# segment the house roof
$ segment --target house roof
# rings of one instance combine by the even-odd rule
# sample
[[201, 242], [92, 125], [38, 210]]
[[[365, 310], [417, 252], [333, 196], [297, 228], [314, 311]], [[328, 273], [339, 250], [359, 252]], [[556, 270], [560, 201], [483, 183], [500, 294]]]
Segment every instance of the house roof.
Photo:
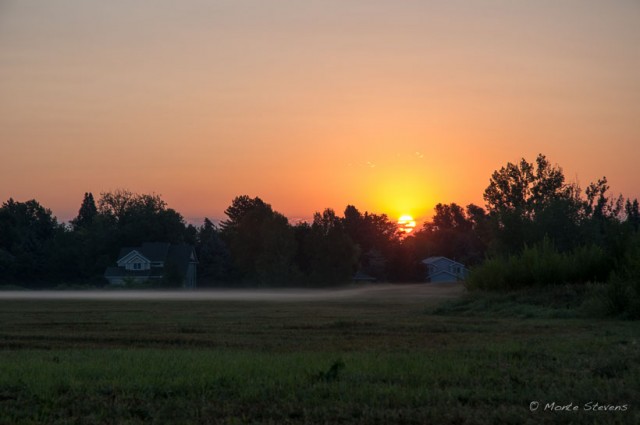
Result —
[[165, 261], [171, 245], [170, 243], [160, 242], [147, 242], [138, 247], [127, 247], [121, 249], [118, 258], [118, 262], [125, 257], [133, 251], [136, 251], [152, 262], [160, 262]]
[[[190, 263], [198, 263], [193, 246], [184, 244], [177, 245], [173, 245], [169, 243], [155, 243], [144, 243], [139, 247], [132, 247], [122, 248], [119, 254], [118, 261], [122, 260], [134, 251], [145, 257], [152, 262], [160, 262], [174, 266], [182, 275], [186, 274]], [[164, 268], [151, 267], [151, 270], [128, 270], [124, 267], [108, 267], [103, 275], [107, 278], [126, 277], [157, 278], [161, 278], [165, 272]]]
[[144, 262], [152, 262], [142, 254], [136, 249], [132, 249], [130, 252], [119, 258], [117, 262], [119, 266], [123, 264], [128, 263], [134, 261], [139, 262], [141, 258]]
[[449, 263], [453, 263], [460, 266], [465, 267], [463, 264], [445, 257], [441, 256], [432, 256], [434, 257], [429, 257], [421, 261], [422, 264], [432, 265], [444, 260], [445, 261]]

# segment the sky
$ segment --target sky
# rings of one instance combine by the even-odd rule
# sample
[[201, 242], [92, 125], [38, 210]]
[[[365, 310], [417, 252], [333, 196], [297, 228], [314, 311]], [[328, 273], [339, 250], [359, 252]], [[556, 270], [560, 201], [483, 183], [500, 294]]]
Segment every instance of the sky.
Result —
[[36, 199], [64, 222], [76, 215], [85, 192], [99, 193], [123, 188], [140, 193], [157, 193], [190, 221], [220, 217], [236, 195], [259, 196], [292, 220], [311, 217], [314, 212], [333, 207], [341, 215], [346, 205], [396, 218], [407, 213], [421, 221], [430, 217], [437, 202], [484, 205], [482, 195], [494, 170], [523, 157], [532, 163], [539, 152], [562, 167], [568, 180], [583, 186], [606, 175], [615, 194], [640, 198], [640, 2], [636, 0], [437, 1], [327, 0], [180, 0], [56, 0], [0, 0], [0, 201]]

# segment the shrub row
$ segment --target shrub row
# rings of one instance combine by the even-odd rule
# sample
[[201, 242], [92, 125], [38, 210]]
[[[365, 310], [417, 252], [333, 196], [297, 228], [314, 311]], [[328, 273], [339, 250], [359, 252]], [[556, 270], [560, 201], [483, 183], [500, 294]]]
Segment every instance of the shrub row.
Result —
[[613, 270], [613, 263], [611, 259], [603, 249], [595, 245], [581, 246], [569, 252], [559, 252], [549, 240], [545, 238], [542, 242], [525, 248], [520, 254], [486, 259], [482, 264], [472, 269], [466, 285], [471, 289], [496, 290], [508, 290], [526, 287], [574, 283], [601, 282], [605, 281]]

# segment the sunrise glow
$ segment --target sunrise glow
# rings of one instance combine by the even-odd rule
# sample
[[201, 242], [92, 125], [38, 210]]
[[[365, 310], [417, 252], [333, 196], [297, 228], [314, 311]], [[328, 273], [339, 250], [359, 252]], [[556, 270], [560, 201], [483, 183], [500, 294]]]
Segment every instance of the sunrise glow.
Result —
[[416, 225], [416, 222], [411, 215], [402, 215], [398, 220], [398, 226], [399, 230], [407, 234], [411, 232], [415, 229]]
[[410, 423], [535, 423], [640, 423], [640, 348], [638, 337], [640, 306], [640, 0], [0, 0], [0, 329], [0, 423], [236, 423]]
[[38, 199], [64, 221], [76, 216], [84, 192], [102, 193], [121, 187], [140, 193], [158, 193], [189, 220], [222, 219], [231, 200], [240, 194], [259, 196], [287, 217], [311, 219], [313, 213], [330, 207], [341, 213], [347, 205], [395, 218], [408, 212], [420, 222], [430, 217], [437, 202], [484, 205], [482, 194], [493, 171], [508, 162], [533, 157], [542, 152], [585, 186], [605, 174], [614, 192], [637, 198], [640, 128], [636, 125], [640, 110], [639, 7], [633, 2], [502, 2], [486, 8], [484, 2], [354, 2], [334, 1], [158, 2], [143, 0], [135, 2], [10, 2], [2, 7], [0, 33], [0, 201]]

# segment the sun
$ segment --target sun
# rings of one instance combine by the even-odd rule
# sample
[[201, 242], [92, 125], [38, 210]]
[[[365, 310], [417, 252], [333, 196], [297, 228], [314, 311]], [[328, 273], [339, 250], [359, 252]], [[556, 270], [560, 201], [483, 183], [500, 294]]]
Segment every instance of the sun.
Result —
[[406, 234], [407, 234], [413, 231], [416, 226], [416, 223], [412, 216], [406, 214], [399, 217], [398, 222], [398, 227], [400, 231]]

